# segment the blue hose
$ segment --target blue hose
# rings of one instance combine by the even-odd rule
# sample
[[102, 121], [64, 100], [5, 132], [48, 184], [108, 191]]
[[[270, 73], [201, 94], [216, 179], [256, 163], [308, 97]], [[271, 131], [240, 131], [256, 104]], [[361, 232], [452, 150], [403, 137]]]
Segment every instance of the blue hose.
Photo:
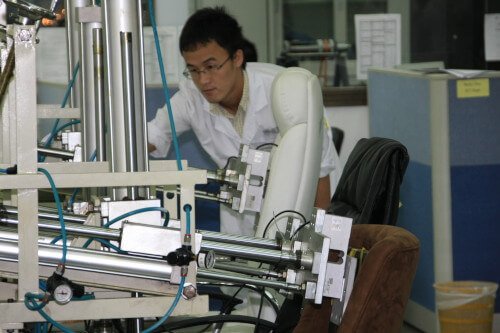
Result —
[[38, 168], [38, 171], [42, 172], [42, 173], [47, 177], [52, 189], [58, 212], [59, 216], [59, 219], [61, 227], [61, 234], [63, 242], [62, 247], [63, 245], [63, 252], [61, 262], [64, 265], [66, 262], [67, 245], [66, 242], [66, 232], [64, 219], [61, 202], [54, 182], [49, 172], [46, 170], [42, 168]]
[[178, 170], [181, 171], [182, 167], [180, 153], [173, 115], [170, 101], [170, 97], [166, 80], [165, 71], [159, 41], [158, 35], [153, 9], [152, 0], [148, 0], [149, 11], [151, 22], [155, 43], [162, 82], [168, 112], [172, 135], [174, 148], [176, 156]]

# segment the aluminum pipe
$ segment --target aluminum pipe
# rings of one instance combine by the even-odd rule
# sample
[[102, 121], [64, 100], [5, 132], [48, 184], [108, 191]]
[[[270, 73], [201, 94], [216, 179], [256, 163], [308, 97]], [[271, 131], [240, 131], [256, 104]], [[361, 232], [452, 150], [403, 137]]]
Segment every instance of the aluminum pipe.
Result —
[[[212, 250], [219, 255], [224, 255], [233, 256], [238, 258], [274, 264], [301, 265], [301, 258], [295, 254], [276, 250], [257, 248], [246, 246], [208, 241], [202, 241], [201, 247], [201, 251], [208, 251]], [[304, 267], [308, 269], [312, 267]]]
[[259, 286], [298, 292], [302, 290], [301, 285], [291, 284], [284, 282], [272, 280], [263, 279], [234, 275], [216, 271], [203, 269], [198, 269], [197, 274], [197, 279], [204, 279], [237, 283], [246, 284], [250, 284], [254, 285]]
[[[65, 227], [66, 233], [72, 236], [92, 238], [99, 238], [109, 240], [119, 241], [120, 237], [121, 230], [115, 229], [104, 228], [96, 226], [86, 225], [75, 223], [65, 223]], [[47, 220], [38, 220], [38, 227], [41, 231], [50, 232], [60, 234], [61, 227], [59, 221]], [[18, 227], [18, 220], [6, 218], [0, 218], [0, 225], [5, 225], [11, 227]]]
[[281, 249], [280, 245], [275, 239], [261, 238], [248, 236], [233, 234], [229, 234], [217, 232], [202, 230], [197, 230], [203, 237], [203, 241], [211, 241], [225, 243], [247, 246], [277, 250]]
[[[72, 269], [111, 274], [138, 277], [149, 278], [166, 281], [170, 280], [172, 269], [164, 260], [120, 254], [108, 252], [76, 248], [68, 248], [66, 259], [66, 268]], [[62, 246], [38, 244], [38, 254], [40, 265], [56, 266], [62, 259]], [[17, 241], [5, 239], [0, 239], [0, 260], [5, 260], [17, 262], [18, 260], [19, 249]]]

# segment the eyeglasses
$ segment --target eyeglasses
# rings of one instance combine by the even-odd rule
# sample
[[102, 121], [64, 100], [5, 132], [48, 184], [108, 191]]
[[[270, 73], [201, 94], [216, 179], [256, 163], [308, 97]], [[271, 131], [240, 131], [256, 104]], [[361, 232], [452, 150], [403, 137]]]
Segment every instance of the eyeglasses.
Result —
[[183, 74], [187, 79], [192, 79], [197, 80], [201, 77], [201, 73], [208, 74], [212, 74], [217, 71], [221, 69], [231, 58], [231, 56], [229, 56], [222, 64], [218, 65], [208, 65], [204, 67], [205, 68], [201, 70], [194, 68], [186, 68]]

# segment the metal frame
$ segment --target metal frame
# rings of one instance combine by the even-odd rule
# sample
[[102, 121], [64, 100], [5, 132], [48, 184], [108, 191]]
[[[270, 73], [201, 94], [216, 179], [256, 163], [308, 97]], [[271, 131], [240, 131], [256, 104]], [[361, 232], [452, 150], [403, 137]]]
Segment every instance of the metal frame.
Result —
[[[0, 303], [0, 330], [21, 329], [24, 322], [43, 321], [42, 317], [36, 312], [28, 310], [23, 303], [26, 292], [38, 293], [38, 280], [42, 271], [46, 274], [46, 268], [39, 267], [38, 252], [38, 189], [51, 187], [45, 176], [37, 173], [37, 167], [43, 167], [51, 172], [57, 188], [84, 187], [107, 187], [163, 185], [167, 184], [180, 185], [181, 197], [181, 208], [188, 203], [192, 208], [192, 228], [195, 229], [194, 212], [194, 185], [206, 183], [206, 171], [202, 170], [109, 173], [109, 163], [37, 163], [37, 130], [37, 117], [50, 118], [74, 116], [78, 113], [77, 109], [63, 110], [51, 105], [36, 105], [35, 35], [34, 26], [14, 26], [13, 31], [16, 63], [14, 78], [9, 87], [9, 96], [4, 106], [2, 119], [9, 124], [3, 124], [3, 148], [10, 147], [10, 155], [1, 157], [3, 164], [12, 165], [17, 164], [18, 174], [3, 177], [0, 186], [0, 190], [13, 190], [11, 203], [15, 203], [17, 197], [18, 217], [18, 252], [17, 273], [18, 281], [17, 302], [9, 303]], [[172, 302], [172, 297], [146, 297], [144, 298], [127, 298], [73, 302], [63, 306], [52, 302], [45, 308], [54, 320], [80, 319], [129, 318], [162, 316]], [[188, 313], [203, 313], [208, 311], [207, 298], [197, 297], [190, 301], [181, 301], [174, 312], [175, 314]], [[191, 262], [186, 282], [196, 285], [196, 264]], [[186, 214], [180, 214], [181, 226], [181, 235], [186, 233]], [[5, 128], [10, 129], [9, 137], [5, 135]], [[191, 246], [195, 248], [195, 236], [191, 241]], [[157, 166], [157, 170], [169, 165], [165, 164]], [[2, 263], [2, 270], [10, 265]]]

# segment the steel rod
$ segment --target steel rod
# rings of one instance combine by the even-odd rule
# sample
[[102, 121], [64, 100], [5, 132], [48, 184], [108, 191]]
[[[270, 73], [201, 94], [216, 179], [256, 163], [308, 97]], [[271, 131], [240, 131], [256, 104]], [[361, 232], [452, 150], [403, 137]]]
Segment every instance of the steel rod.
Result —
[[288, 264], [299, 265], [301, 260], [297, 256], [291, 253], [276, 250], [257, 248], [232, 244], [221, 243], [209, 241], [202, 241], [201, 247], [201, 251], [208, 251], [213, 250], [216, 254], [232, 256], [243, 259], [276, 264]]
[[302, 290], [301, 286], [296, 284], [291, 284], [284, 282], [280, 281], [263, 279], [234, 275], [216, 271], [203, 269], [198, 269], [197, 274], [197, 279], [204, 279], [237, 283], [257, 285], [256, 286], [268, 287], [276, 289], [281, 289], [289, 291], [295, 291], [297, 292]]
[[[77, 236], [91, 238], [100, 238], [102, 239], [119, 241], [120, 237], [120, 229], [115, 229], [105, 228], [96, 226], [86, 225], [76, 223], [66, 222], [65, 227], [67, 233], [73, 236]], [[60, 234], [61, 227], [59, 221], [47, 220], [39, 220], [38, 224], [38, 228], [42, 231], [48, 232], [52, 232], [56, 234]], [[0, 218], [0, 225], [2, 224], [10, 227], [14, 227], [18, 226], [19, 222], [15, 219], [5, 218]]]
[[[39, 208], [38, 217], [42, 219], [59, 220], [59, 216], [56, 210], [45, 208], [40, 206]], [[70, 222], [82, 223], [86, 222], [87, 218], [86, 216], [73, 214], [64, 214], [64, 220]], [[18, 216], [18, 208], [11, 206], [3, 206], [3, 210], [7, 215]]]
[[106, 147], [105, 126], [104, 83], [103, 60], [103, 45], [102, 28], [96, 28], [92, 30], [93, 36], [93, 43], [94, 87], [95, 115], [96, 150], [96, 160], [102, 162], [106, 160]]
[[37, 149], [38, 153], [48, 156], [61, 158], [66, 160], [75, 158], [74, 157], [74, 152], [69, 151], [61, 149], [54, 148], [50, 148], [43, 146], [39, 145]]
[[263, 269], [237, 264], [233, 263], [216, 263], [214, 267], [216, 269], [238, 273], [261, 277], [266, 277], [279, 278], [280, 274], [277, 273], [268, 269]]
[[225, 243], [257, 247], [262, 248], [277, 250], [281, 248], [279, 243], [275, 239], [262, 238], [233, 234], [229, 234], [217, 232], [202, 230], [197, 230], [197, 232], [201, 233], [204, 241], [211, 241]]
[[[135, 106], [134, 87], [133, 61], [132, 50], [132, 33], [128, 32], [120, 32], [121, 59], [122, 69], [123, 101], [123, 105], [125, 129], [125, 139], [126, 172], [138, 172], [136, 141], [136, 127], [134, 111]], [[130, 200], [135, 200], [137, 197], [137, 187], [130, 187], [126, 189]]]
[[[139, 276], [169, 281], [173, 269], [164, 260], [142, 257], [134, 257], [134, 256], [94, 250], [75, 248], [70, 247], [67, 252], [66, 261], [66, 268], [73, 269], [129, 276]], [[40, 265], [56, 265], [61, 261], [62, 255], [62, 247], [57, 245], [38, 244], [38, 254]], [[19, 250], [17, 241], [5, 239], [0, 239], [0, 260], [17, 261]]]

